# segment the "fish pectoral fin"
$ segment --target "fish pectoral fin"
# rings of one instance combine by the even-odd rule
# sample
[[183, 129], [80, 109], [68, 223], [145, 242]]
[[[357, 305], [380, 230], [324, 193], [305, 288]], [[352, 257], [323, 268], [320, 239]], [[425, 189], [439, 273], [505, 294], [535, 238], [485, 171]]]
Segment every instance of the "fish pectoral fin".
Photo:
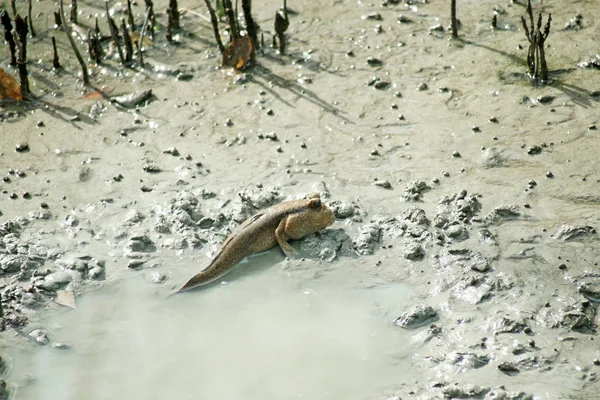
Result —
[[288, 237], [285, 231], [286, 222], [287, 218], [283, 218], [280, 222], [278, 226], [275, 231], [275, 236], [278, 243], [280, 247], [284, 253], [288, 258], [293, 259], [295, 255], [295, 251], [292, 246], [288, 242]]

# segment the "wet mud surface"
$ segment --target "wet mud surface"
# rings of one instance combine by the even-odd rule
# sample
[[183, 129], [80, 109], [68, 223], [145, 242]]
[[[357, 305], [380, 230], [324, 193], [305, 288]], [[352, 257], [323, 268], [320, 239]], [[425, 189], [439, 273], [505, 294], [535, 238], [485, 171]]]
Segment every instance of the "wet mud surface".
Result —
[[[145, 52], [146, 70], [121, 67], [113, 53], [103, 65], [91, 69], [93, 83], [114, 100], [94, 96], [75, 81], [79, 70], [62, 31], [56, 34], [64, 70], [53, 74], [49, 41], [52, 13], [45, 7], [34, 20], [39, 36], [30, 47], [31, 88], [38, 99], [30, 105], [0, 105], [0, 283], [1, 307], [0, 398], [152, 398], [196, 396], [215, 398], [310, 398], [431, 399], [594, 399], [597, 395], [600, 354], [597, 331], [600, 321], [599, 162], [597, 157], [600, 89], [595, 41], [600, 29], [596, 2], [543, 2], [543, 13], [552, 13], [553, 23], [546, 50], [552, 84], [535, 86], [526, 77], [527, 42], [519, 21], [525, 10], [522, 2], [459, 1], [460, 40], [450, 40], [449, 1], [307, 2], [292, 5], [286, 56], [267, 46], [257, 57], [258, 65], [242, 73], [216, 69], [219, 56], [203, 6], [182, 1], [182, 33], [169, 45], [160, 30]], [[208, 257], [237, 225], [259, 210], [285, 200], [301, 198], [317, 191], [335, 213], [337, 223], [322, 232], [292, 243], [301, 258], [287, 261], [278, 248], [251, 258], [217, 284], [170, 299], [166, 296], [208, 262]], [[255, 11], [268, 43], [273, 13], [279, 5], [269, 2]], [[80, 3], [82, 25], [92, 25], [95, 13], [104, 18], [103, 9]], [[120, 375], [119, 365], [126, 366], [131, 385], [97, 386]], [[78, 372], [82, 385], [74, 392], [68, 390]], [[0, 66], [8, 71], [8, 54], [2, 49]], [[188, 373], [196, 368], [203, 379], [195, 382]], [[338, 381], [343, 366], [351, 385]], [[138, 3], [133, 12], [142, 20], [143, 7]], [[489, 27], [495, 12], [498, 29]]]

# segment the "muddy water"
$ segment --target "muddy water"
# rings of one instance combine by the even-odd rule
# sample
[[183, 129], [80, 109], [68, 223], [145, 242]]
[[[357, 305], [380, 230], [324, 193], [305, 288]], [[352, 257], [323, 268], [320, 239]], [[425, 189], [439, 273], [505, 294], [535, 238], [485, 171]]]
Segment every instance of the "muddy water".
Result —
[[[35, 379], [17, 388], [14, 399], [161, 399], [165, 398], [262, 399], [283, 399], [380, 398], [396, 387], [399, 375], [406, 379], [417, 374], [410, 357], [408, 332], [392, 325], [389, 318], [410, 302], [411, 295], [407, 287], [401, 284], [360, 288], [340, 279], [349, 265], [340, 265], [340, 270], [315, 281], [292, 279], [286, 272], [264, 271], [204, 290], [165, 299], [164, 287], [149, 286], [139, 279], [128, 279], [78, 298], [77, 310], [61, 310], [47, 314], [42, 321], [53, 340], [70, 343], [70, 350], [37, 348], [11, 354], [14, 360], [12, 375], [20, 380], [31, 374]], [[246, 264], [261, 263], [256, 259]]]
[[[546, 50], [553, 84], [535, 87], [525, 76], [526, 40], [520, 25], [524, 2], [460, 1], [461, 41], [449, 40], [449, 33], [428, 28], [449, 23], [447, 1], [402, 1], [384, 6], [357, 1], [316, 1], [295, 3], [289, 33], [289, 55], [281, 57], [268, 47], [256, 66], [238, 80], [226, 71], [214, 71], [218, 61], [209, 23], [191, 13], [184, 14], [180, 45], [167, 44], [162, 30], [147, 51], [145, 71], [120, 67], [114, 57], [92, 71], [95, 86], [115, 95], [151, 88], [156, 98], [135, 110], [122, 110], [104, 99], [83, 99], [81, 85], [73, 80], [79, 70], [62, 32], [56, 32], [65, 72], [52, 74], [48, 47], [53, 5], [40, 2], [38, 38], [31, 42], [32, 87], [42, 105], [2, 108], [3, 116], [20, 113], [1, 124], [0, 167], [10, 180], [2, 182], [1, 223], [26, 217], [29, 224], [1, 239], [10, 256], [29, 254], [36, 264], [0, 276], [3, 305], [30, 317], [29, 326], [9, 328], [2, 335], [2, 357], [13, 360], [5, 377], [20, 399], [178, 396], [258, 398], [304, 398], [416, 396], [426, 399], [449, 397], [528, 399], [596, 399], [600, 352], [597, 347], [598, 305], [581, 294], [582, 282], [591, 287], [588, 297], [597, 298], [599, 245], [596, 237], [600, 183], [598, 149], [598, 71], [576, 66], [597, 53], [598, 2], [534, 1], [536, 11], [552, 12], [554, 22]], [[238, 222], [239, 193], [275, 186], [281, 200], [301, 197], [318, 189], [358, 209], [360, 218], [341, 217], [333, 228], [346, 232], [350, 245], [371, 222], [386, 234], [374, 242], [372, 252], [351, 258], [352, 246], [328, 263], [317, 263], [319, 250], [305, 261], [285, 262], [277, 249], [250, 262], [253, 271], [226, 278], [230, 284], [165, 300], [167, 293], [199, 269], [205, 257]], [[59, 271], [72, 253], [107, 262], [104, 278], [67, 286], [75, 291], [78, 310], [46, 309], [55, 292], [32, 291], [40, 297], [24, 306], [13, 289], [31, 290], [32, 272]], [[441, 199], [462, 192], [480, 193], [481, 212], [469, 221], [454, 221], [469, 234], [452, 236], [443, 228], [425, 228], [441, 245], [424, 238], [405, 240], [402, 228], [385, 225], [387, 220], [401, 217], [411, 207], [420, 207], [433, 222]], [[157, 209], [165, 210], [166, 219], [184, 215], [190, 204], [169, 210], [175, 196], [187, 190], [199, 201], [198, 212], [223, 224], [209, 229], [183, 226], [199, 235], [198, 248], [181, 244], [178, 224], [168, 233]], [[425, 340], [429, 326], [408, 333], [390, 323], [415, 300], [427, 302], [440, 314], [436, 340]], [[128, 240], [142, 234], [157, 245], [140, 257], [149, 262], [139, 272], [129, 269]], [[36, 346], [25, 336], [37, 326], [47, 331], [51, 342], [71, 342], [71, 351]], [[273, 12], [281, 2], [264, 2], [255, 12], [268, 41]], [[472, 251], [486, 256], [490, 269], [474, 271], [459, 257]], [[82, 3], [83, 23], [90, 28], [96, 12], [104, 33], [102, 6]], [[431, 186], [416, 202], [405, 199], [405, 188], [416, 179]], [[489, 212], [505, 204], [517, 211], [505, 220], [485, 222]], [[407, 260], [404, 249], [422, 239], [425, 258]], [[553, 238], [563, 224], [584, 226], [579, 233]], [[583, 29], [565, 30], [564, 24], [582, 12]], [[153, 267], [167, 278], [162, 286], [149, 282]], [[489, 28], [496, 3], [501, 30]], [[204, 14], [198, 2], [182, 1], [179, 5]], [[14, 152], [18, 142], [28, 142], [30, 152]], [[379, 90], [368, 84], [374, 78], [389, 84]], [[188, 82], [175, 79], [180, 71], [193, 77]], [[143, 12], [142, 1], [133, 7], [138, 19]], [[381, 65], [368, 65], [368, 57], [380, 58]], [[48, 213], [39, 221], [41, 201]], [[372, 184], [386, 179], [389, 189]], [[277, 133], [277, 140], [265, 139], [266, 133]], [[397, 22], [400, 14], [413, 22]], [[160, 169], [148, 174], [148, 164]], [[114, 3], [120, 16], [124, 5]]]

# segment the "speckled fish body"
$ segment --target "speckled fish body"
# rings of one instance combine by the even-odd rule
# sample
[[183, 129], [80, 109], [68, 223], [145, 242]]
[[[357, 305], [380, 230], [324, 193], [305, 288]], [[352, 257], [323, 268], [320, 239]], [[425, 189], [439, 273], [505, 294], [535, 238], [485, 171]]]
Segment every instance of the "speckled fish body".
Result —
[[263, 210], [251, 217], [239, 226], [223, 243], [208, 266], [203, 270], [188, 280], [176, 293], [204, 285], [216, 280], [223, 276], [247, 256], [265, 251], [279, 245], [288, 257], [293, 257], [293, 248], [286, 242], [290, 239], [300, 239], [306, 236], [319, 231], [334, 223], [335, 218], [332, 211], [316, 195], [308, 199], [287, 201]]

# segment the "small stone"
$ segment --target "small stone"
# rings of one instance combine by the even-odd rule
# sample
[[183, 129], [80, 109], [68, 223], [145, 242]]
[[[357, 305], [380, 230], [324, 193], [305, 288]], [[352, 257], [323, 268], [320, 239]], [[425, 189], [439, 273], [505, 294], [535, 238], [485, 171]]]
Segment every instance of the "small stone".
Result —
[[381, 181], [377, 180], [379, 181], [374, 182], [373, 185], [384, 188], [385, 189], [392, 189], [392, 187], [389, 181], [385, 180]]
[[62, 350], [67, 350], [71, 348], [71, 345], [67, 343], [57, 342], [53, 343], [52, 343], [51, 347], [55, 349]]
[[501, 362], [498, 366], [497, 368], [501, 371], [509, 375], [518, 373], [519, 369], [513, 364], [509, 362]]
[[22, 195], [23, 198], [26, 199], [31, 199], [31, 194], [28, 192], [24, 192]]
[[455, 158], [461, 158], [461, 156], [459, 152], [458, 151], [454, 151], [452, 155]]
[[545, 175], [548, 178], [553, 178], [554, 176], [552, 172], [551, 171], [547, 171]]
[[588, 126], [588, 130], [596, 130], [597, 128], [595, 124], [591, 124]]
[[542, 151], [542, 147], [538, 145], [533, 145], [535, 146], [530, 146], [527, 150], [527, 154], [532, 155], [536, 155], [541, 153]]
[[158, 166], [151, 164], [147, 164], [143, 166], [143, 171], [149, 173], [157, 173], [161, 172], [161, 170]]
[[489, 117], [489, 122], [496, 123], [498, 123], [499, 122], [497, 118], [498, 117], [492, 116]]
[[535, 187], [536, 185], [537, 187], [537, 182], [534, 180], [530, 180], [528, 183], [529, 188], [531, 188], [531, 189]]
[[380, 66], [384, 63], [380, 60], [381, 59], [371, 57], [367, 58], [367, 64], [371, 66]]
[[271, 109], [269, 109], [266, 114], [269, 116], [273, 116], [274, 115], [274, 111]]
[[181, 81], [189, 81], [193, 79], [193, 75], [191, 73], [187, 73], [181, 72], [183, 73], [179, 73], [176, 77], [176, 80]]
[[31, 332], [30, 332], [28, 336], [36, 343], [40, 345], [46, 345], [49, 343], [49, 339], [47, 335], [43, 330], [39, 329], [36, 329]]
[[594, 359], [593, 362], [594, 365], [599, 366], [600, 366], [600, 359]]
[[156, 271], [154, 272], [152, 272], [149, 276], [150, 281], [157, 284], [163, 283], [167, 278], [167, 277], [164, 273]]
[[146, 262], [146, 260], [132, 260], [128, 263], [127, 268], [130, 269], [137, 270], [141, 269]]
[[417, 90], [420, 91], [424, 91], [428, 89], [428, 85], [424, 82], [422, 83], [417, 86]]
[[18, 198], [18, 195], [17, 194], [13, 192], [13, 194], [12, 192], [9, 196], [11, 200], [12, 199], [14, 200]]
[[403, 255], [405, 259], [413, 261], [421, 260], [425, 256], [425, 252], [423, 248], [420, 244], [416, 243], [413, 243], [406, 246], [405, 250]]
[[379, 156], [380, 154], [377, 149], [375, 149], [371, 151], [370, 154], [372, 156]]
[[367, 86], [372, 86], [380, 80], [378, 77], [374, 76], [372, 76], [367, 82]]
[[209, 217], [203, 217], [198, 223], [199, 228], [204, 229], [208, 229], [213, 226], [215, 222], [214, 219], [213, 219]]
[[408, 17], [404, 16], [405, 15], [401, 15], [397, 18], [397, 22], [402, 24], [403, 23], [411, 23], [414, 21]]
[[164, 154], [169, 154], [173, 156], [179, 156], [180, 154], [178, 150], [174, 147], [172, 147], [164, 150], [163, 151]]
[[382, 90], [388, 87], [392, 83], [385, 81], [378, 81], [373, 85], [375, 89], [380, 90]]
[[280, 146], [279, 145], [276, 149], [276, 150], [278, 153], [282, 153], [283, 151], [282, 147]]
[[95, 266], [88, 271], [88, 275], [89, 279], [96, 280], [101, 280], [104, 278], [105, 274], [105, 269], [99, 266]]
[[45, 123], [44, 122], [40, 120], [40, 121], [37, 122], [36, 126], [39, 127], [44, 127], [45, 125]]
[[383, 19], [380, 13], [374, 12], [369, 14], [361, 16], [361, 18], [364, 20], [375, 20], [379, 21]]
[[307, 147], [307, 146], [304, 142], [300, 144], [300, 147], [304, 149], [308, 148]]
[[408, 329], [413, 329], [430, 323], [435, 321], [439, 318], [438, 314], [432, 307], [425, 305], [418, 305], [403, 314], [394, 321], [394, 324], [403, 328]]
[[555, 96], [551, 95], [541, 95], [537, 97], [537, 101], [543, 104], [550, 104], [555, 98]]
[[474, 126], [471, 128], [472, 132], [476, 133], [481, 132], [481, 131], [480, 127], [476, 126]]
[[40, 202], [40, 207], [43, 209], [48, 209], [49, 207], [49, 205], [47, 203], [43, 202], [41, 204]]
[[18, 152], [25, 152], [29, 151], [29, 147], [27, 143], [20, 143], [15, 146], [15, 150]]
[[561, 264], [557, 267], [561, 270], [565, 270], [567, 269], [567, 265], [563, 263], [564, 264]]

